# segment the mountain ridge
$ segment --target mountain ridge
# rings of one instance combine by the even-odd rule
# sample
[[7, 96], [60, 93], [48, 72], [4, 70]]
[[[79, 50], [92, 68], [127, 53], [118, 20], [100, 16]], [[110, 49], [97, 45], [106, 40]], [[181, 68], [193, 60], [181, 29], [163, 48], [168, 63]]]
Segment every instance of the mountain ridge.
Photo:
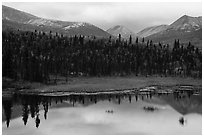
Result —
[[[73, 22], [56, 20], [41, 18], [31, 14], [2, 5], [2, 26], [7, 28], [2, 28], [5, 29], [10, 28], [14, 28], [18, 29], [19, 26], [22, 30], [33, 30], [36, 26], [36, 29], [47, 31], [51, 31], [48, 29], [50, 29], [55, 32], [59, 32], [64, 34], [67, 35], [80, 35], [93, 36], [93, 35], [97, 37], [108, 37], [111, 35], [110, 34], [100, 28], [97, 27], [89, 23], [85, 22]], [[23, 28], [23, 26], [24, 25], [27, 27]], [[7, 22], [9, 24], [3, 24]]]
[[175, 21], [173, 22], [164, 30], [148, 36], [144, 38], [153, 40], [155, 42], [161, 42], [165, 44], [173, 44], [174, 40], [179, 38], [181, 43], [186, 43], [190, 42], [196, 46], [200, 48], [202, 48], [202, 16], [194, 17], [183, 15]]
[[2, 30], [13, 28], [11, 29], [19, 29], [27, 31], [27, 30], [31, 31], [38, 30], [47, 32], [51, 31], [54, 32], [58, 32], [70, 36], [77, 35], [94, 36], [103, 38], [107, 38], [111, 36], [118, 37], [119, 33], [125, 39], [129, 39], [130, 34], [134, 40], [137, 37], [142, 38], [140, 37], [145, 37], [145, 39], [153, 40], [153, 42], [163, 42], [164, 44], [168, 44], [176, 39], [181, 39], [181, 41], [186, 43], [190, 41], [194, 44], [201, 46], [202, 40], [202, 16], [194, 17], [184, 15], [179, 18], [175, 21], [168, 25], [159, 25], [146, 28], [137, 33], [132, 31], [126, 27], [121, 25], [117, 25], [108, 29], [109, 30], [105, 31], [98, 27], [86, 22], [73, 22], [56, 20], [41, 18], [26, 12], [22, 11], [2, 5]]
[[184, 15], [178, 19], [171, 24], [169, 25], [168, 29], [183, 30], [192, 30], [190, 31], [194, 30], [197, 30], [201, 28], [202, 28], [202, 18], [201, 16], [197, 17], [187, 16], [188, 15]]

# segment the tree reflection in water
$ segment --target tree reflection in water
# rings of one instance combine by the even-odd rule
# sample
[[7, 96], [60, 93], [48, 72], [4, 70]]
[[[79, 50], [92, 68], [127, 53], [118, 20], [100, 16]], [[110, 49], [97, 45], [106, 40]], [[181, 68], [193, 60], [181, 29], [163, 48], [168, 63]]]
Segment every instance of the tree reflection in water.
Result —
[[6, 123], [7, 127], [9, 127], [10, 119], [11, 119], [12, 107], [13, 105], [11, 100], [5, 100], [1, 103], [3, 104], [4, 111], [6, 118]]
[[48, 102], [44, 101], [43, 102], [44, 111], [44, 115], [45, 121], [47, 118], [48, 106]]
[[27, 123], [27, 122], [29, 115], [29, 110], [27, 102], [26, 102], [21, 105], [23, 105], [22, 114], [23, 112], [22, 117], [23, 117], [22, 120], [24, 121], [24, 125], [28, 124]]
[[36, 122], [36, 127], [38, 128], [40, 123], [39, 114], [37, 114], [35, 122]]
[[[52, 102], [55, 102], [55, 104], [62, 103], [65, 101], [71, 104], [74, 108], [76, 103], [81, 105], [84, 106], [96, 103], [100, 101], [107, 100], [110, 102], [114, 102], [120, 105], [123, 100], [125, 99], [129, 100], [129, 103], [133, 102], [132, 101], [132, 97], [135, 97], [135, 100], [137, 103], [138, 99], [145, 100], [150, 100], [154, 97], [157, 97], [162, 98], [165, 100], [173, 107], [179, 112], [183, 114], [188, 113], [188, 109], [185, 113], [183, 110], [187, 109], [188, 108], [182, 108], [182, 113], [179, 109], [186, 106], [182, 106], [183, 102], [188, 101], [189, 101], [189, 104], [193, 103], [202, 105], [202, 99], [200, 96], [196, 96], [192, 97], [194, 93], [193, 91], [190, 91], [186, 92], [173, 92], [171, 98], [170, 97], [169, 93], [159, 93], [157, 94], [149, 92], [145, 94], [141, 94], [137, 93], [133, 94], [109, 94], [87, 95], [74, 95], [57, 97], [32, 95], [15, 95], [15, 96], [14, 100], [13, 98], [9, 100], [3, 98], [3, 106], [6, 124], [9, 128], [9, 124], [12, 117], [12, 110], [13, 104], [21, 104], [22, 108], [22, 118], [24, 125], [26, 125], [30, 114], [31, 118], [35, 118], [36, 127], [38, 128], [40, 124], [40, 120], [39, 113], [41, 107], [44, 111], [44, 119], [46, 120], [47, 118], [49, 106], [52, 106]], [[201, 99], [200, 100], [195, 97], [200, 97]], [[183, 121], [179, 120], [180, 124]], [[191, 99], [195, 99], [192, 102]]]

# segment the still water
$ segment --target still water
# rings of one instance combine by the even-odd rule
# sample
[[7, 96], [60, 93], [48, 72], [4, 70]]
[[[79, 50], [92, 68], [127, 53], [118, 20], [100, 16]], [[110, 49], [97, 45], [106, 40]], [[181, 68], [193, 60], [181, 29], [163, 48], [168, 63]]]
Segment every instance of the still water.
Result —
[[183, 93], [157, 94], [152, 95], [150, 94], [111, 94], [89, 95], [79, 95], [59, 96], [19, 95], [14, 95], [11, 97], [3, 98], [3, 105], [2, 130], [3, 134], [25, 134], [29, 135], [34, 134], [105, 134], [133, 134], [137, 135], [144, 134], [202, 134], [202, 96], [199, 94], [189, 94], [182, 92]]

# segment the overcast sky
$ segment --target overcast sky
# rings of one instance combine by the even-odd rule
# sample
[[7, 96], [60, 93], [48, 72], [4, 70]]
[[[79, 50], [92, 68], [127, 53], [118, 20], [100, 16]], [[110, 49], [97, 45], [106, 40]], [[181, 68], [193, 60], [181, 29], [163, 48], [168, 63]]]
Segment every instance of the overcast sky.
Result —
[[156, 25], [165, 24], [170, 24], [174, 21], [180, 17], [184, 15], [195, 16], [202, 16], [202, 4], [198, 2], [194, 3], [187, 2], [179, 3], [178, 2], [174, 3], [163, 3], [159, 2], [149, 3], [151, 2], [145, 3], [137, 3], [139, 2], [127, 3], [122, 2], [116, 3], [74, 3], [32, 3], [5, 3], [4, 1], [3, 5], [9, 6], [32, 14], [41, 17], [50, 19], [54, 19], [68, 21], [74, 21], [87, 22], [95, 25], [105, 30], [116, 25], [121, 25], [125, 26], [134, 32], [137, 32], [147, 27]]

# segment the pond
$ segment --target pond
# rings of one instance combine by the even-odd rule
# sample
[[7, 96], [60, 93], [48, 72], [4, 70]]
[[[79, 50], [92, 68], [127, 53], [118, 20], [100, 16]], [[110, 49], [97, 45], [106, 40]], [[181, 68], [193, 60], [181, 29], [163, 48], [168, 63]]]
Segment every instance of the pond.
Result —
[[79, 95], [55, 96], [47, 95], [31, 95], [15, 94], [9, 97], [3, 97], [2, 108], [2, 131], [4, 135], [8, 134], [12, 135], [23, 134], [31, 135], [44, 134], [79, 134], [77, 135], [83, 134], [116, 135], [121, 134], [125, 135], [132, 134], [136, 135], [145, 134], [180, 134], [184, 135], [189, 134], [202, 134], [202, 95], [192, 92], [185, 92], [149, 94], [97, 94], [93, 95], [89, 94]]

